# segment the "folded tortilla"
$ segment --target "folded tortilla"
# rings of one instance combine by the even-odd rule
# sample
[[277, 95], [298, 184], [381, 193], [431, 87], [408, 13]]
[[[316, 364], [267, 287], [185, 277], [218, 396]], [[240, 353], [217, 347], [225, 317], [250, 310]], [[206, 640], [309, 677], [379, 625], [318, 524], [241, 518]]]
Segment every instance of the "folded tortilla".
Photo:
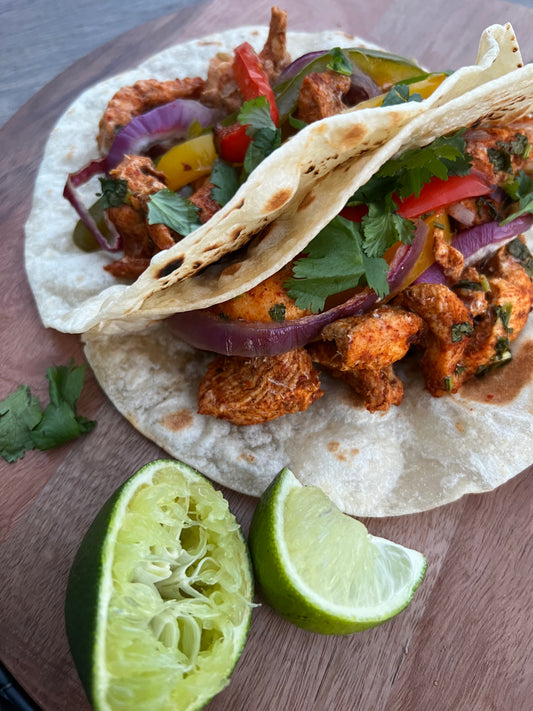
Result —
[[[524, 373], [532, 372], [533, 328], [531, 322], [512, 346], [516, 359], [499, 373], [465, 387], [457, 395], [435, 399], [425, 391], [421, 374], [407, 361], [396, 368], [407, 387], [403, 403], [384, 414], [369, 414], [342, 382], [321, 374], [324, 396], [304, 412], [284, 416], [269, 423], [244, 427], [197, 414], [197, 390], [212, 354], [194, 350], [168, 333], [163, 318], [171, 313], [209, 306], [244, 292], [286, 264], [330, 221], [353, 193], [391, 156], [467, 125], [512, 120], [533, 110], [533, 67], [523, 68], [512, 27], [496, 25], [483, 32], [476, 64], [454, 72], [427, 101], [386, 108], [355, 110], [310, 125], [264, 161], [232, 200], [214, 218], [171, 249], [155, 256], [149, 269], [132, 285], [116, 284], [102, 268], [109, 255], [79, 253], [70, 240], [76, 217], [61, 196], [66, 174], [93, 158], [90, 147], [102, 107], [118, 87], [144, 77], [168, 78], [170, 56], [184, 62], [194, 56], [204, 64], [181, 72], [183, 76], [200, 73], [215, 49], [229, 49], [252, 36], [258, 48], [267, 36], [264, 28], [245, 29], [175, 48], [146, 62], [140, 70], [109, 81], [82, 96], [62, 119], [51, 136], [37, 182], [34, 206], [27, 227], [27, 271], [44, 324], [61, 330], [84, 333], [85, 354], [100, 384], [120, 412], [145, 436], [223, 485], [251, 495], [260, 495], [281, 468], [288, 465], [303, 483], [319, 485], [345, 512], [361, 516], [387, 516], [423, 511], [452, 501], [466, 493], [491, 490], [519, 472], [532, 462], [533, 384], [524, 382]], [[318, 47], [355, 44], [353, 39], [328, 33], [317, 35], [290, 35], [288, 47], [293, 57]], [[214, 264], [198, 274], [192, 266], [218, 247], [217, 258], [248, 242], [248, 252], [232, 264], [230, 276]], [[262, 240], [253, 238], [261, 230]]]
[[[36, 182], [32, 209], [26, 225], [25, 257], [27, 274], [43, 324], [61, 331], [79, 333], [95, 328], [108, 331], [123, 328], [136, 331], [149, 320], [174, 312], [206, 307], [245, 292], [294, 256], [335, 214], [356, 189], [367, 181], [397, 147], [391, 141], [403, 127], [430, 109], [443, 106], [473, 89], [514, 73], [522, 60], [511, 25], [494, 25], [482, 34], [476, 64], [456, 70], [427, 100], [388, 107], [354, 110], [311, 124], [263, 161], [231, 200], [207, 222], [170, 249], [155, 255], [149, 268], [132, 284], [121, 283], [102, 268], [114, 258], [105, 252], [82, 253], [71, 240], [78, 216], [62, 195], [66, 177], [97, 157], [95, 138], [99, 119], [115, 90], [143, 78], [165, 79], [206, 74], [209, 61], [216, 52], [229, 51], [246, 39], [259, 49], [267, 37], [267, 27], [240, 28], [173, 47], [147, 60], [138, 68], [107, 80], [84, 92], [61, 117], [48, 140]], [[315, 34], [288, 33], [287, 47], [293, 59], [311, 50], [342, 46], [373, 46], [360, 39], [332, 31]], [[249, 243], [252, 257], [246, 255], [224, 272], [205, 267]], [[84, 186], [88, 204], [94, 201], [94, 184]], [[324, 200], [323, 181], [328, 180], [328, 200]]]

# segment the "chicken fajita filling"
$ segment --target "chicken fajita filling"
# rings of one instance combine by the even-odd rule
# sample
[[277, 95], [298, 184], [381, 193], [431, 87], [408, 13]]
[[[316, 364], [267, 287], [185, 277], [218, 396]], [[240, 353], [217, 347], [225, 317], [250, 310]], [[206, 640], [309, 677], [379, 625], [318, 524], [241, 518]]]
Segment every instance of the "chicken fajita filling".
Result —
[[[487, 373], [511, 360], [511, 345], [524, 326], [533, 306], [532, 259], [522, 235], [533, 225], [532, 117], [506, 125], [482, 124], [455, 132], [391, 158], [348, 200], [343, 210], [290, 263], [245, 293], [204, 310], [169, 319], [170, 327], [188, 343], [217, 353], [199, 387], [199, 412], [242, 425], [266, 422], [280, 416], [305, 410], [323, 395], [319, 373], [324, 370], [343, 380], [370, 412], [385, 411], [403, 400], [403, 385], [393, 366], [406, 357], [417, 356], [427, 389], [436, 397], [456, 392], [466, 380]], [[236, 48], [234, 54], [213, 56], [206, 79], [196, 77], [169, 81], [143, 80], [114, 94], [100, 122], [98, 144], [107, 161], [101, 196], [91, 210], [93, 225], [82, 219], [73, 238], [84, 248], [94, 248], [95, 222], [99, 246], [119, 245], [123, 255], [104, 268], [117, 278], [133, 280], [145, 271], [155, 253], [172, 247], [201, 224], [208, 222], [224, 206], [257, 165], [304, 126], [363, 105], [390, 106], [425, 99], [447, 75], [428, 73], [409, 61], [379, 52], [335, 49], [311, 54], [292, 62], [286, 50], [286, 13], [274, 7], [265, 47], [257, 54], [247, 42]], [[168, 106], [177, 101], [183, 114], [179, 141], [157, 126]], [[136, 120], [151, 117], [140, 129]], [[129, 140], [123, 133], [133, 127]]]

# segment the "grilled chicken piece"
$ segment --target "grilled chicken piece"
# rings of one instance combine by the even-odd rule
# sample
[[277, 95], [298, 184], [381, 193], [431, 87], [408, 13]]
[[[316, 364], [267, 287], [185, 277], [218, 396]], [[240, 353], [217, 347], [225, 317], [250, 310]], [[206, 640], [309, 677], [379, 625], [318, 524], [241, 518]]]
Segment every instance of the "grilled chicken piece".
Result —
[[269, 79], [270, 83], [274, 82], [285, 67], [290, 63], [291, 59], [286, 46], [287, 13], [278, 7], [272, 7], [271, 12], [271, 17], [268, 36], [264, 46], [259, 55], [260, 59]]
[[189, 99], [199, 99], [205, 83], [200, 77], [163, 81], [154, 79], [140, 80], [131, 86], [123, 87], [116, 92], [107, 105], [99, 124], [99, 133], [97, 139], [98, 146], [103, 154], [107, 153], [117, 132], [134, 118], [152, 109], [180, 98]]
[[292, 274], [292, 264], [290, 263], [246, 292], [232, 299], [212, 307], [213, 312], [220, 313], [231, 320], [242, 319], [252, 322], [256, 321], [270, 323], [276, 320], [280, 321], [297, 318], [311, 314], [311, 310], [303, 310], [296, 306], [294, 299], [289, 297], [283, 285]]
[[441, 284], [432, 284], [422, 283], [412, 285], [400, 293], [395, 302], [419, 315], [425, 323], [426, 328], [421, 341], [424, 351], [420, 364], [424, 377], [426, 387], [433, 396], [438, 397], [450, 392], [456, 392], [460, 385], [457, 368], [473, 330], [473, 320], [465, 304], [447, 287]]
[[211, 60], [208, 68], [207, 79], [200, 98], [201, 102], [209, 107], [219, 109], [225, 113], [230, 114], [235, 113], [240, 107], [243, 102], [243, 98], [234, 76], [233, 67], [233, 55], [228, 53], [218, 52]]
[[486, 312], [488, 307], [487, 295], [481, 276], [475, 267], [465, 267], [459, 278], [453, 286], [453, 290], [467, 307], [471, 315], [475, 318], [482, 315]]
[[399, 405], [403, 398], [403, 386], [400, 380], [393, 372], [392, 364], [404, 357], [413, 342], [417, 341], [423, 329], [423, 321], [419, 316], [401, 308], [385, 305], [377, 308], [367, 314], [341, 319], [325, 327], [321, 334], [324, 340], [308, 344], [308, 350], [312, 359], [332, 371], [333, 375], [340, 377], [362, 397], [365, 406], [371, 413], [377, 410], [386, 411], [392, 404]]
[[[404, 357], [413, 342], [417, 340], [423, 330], [423, 321], [419, 316], [404, 309], [384, 304], [363, 315], [340, 319], [324, 327], [321, 333], [323, 341], [335, 342], [324, 345], [331, 346], [330, 367], [343, 371], [349, 371], [360, 368], [371, 368], [376, 369], [388, 366]], [[311, 353], [315, 344], [310, 344]]]
[[350, 89], [351, 83], [350, 77], [330, 70], [324, 72], [308, 74], [303, 80], [298, 99], [298, 107], [297, 118], [307, 123], [311, 123], [339, 113], [347, 108], [343, 101], [343, 96], [347, 94]]
[[153, 247], [150, 242], [150, 236], [147, 224], [143, 214], [128, 204], [108, 208], [107, 218], [112, 222], [122, 239], [124, 256], [112, 263], [103, 267], [116, 277], [123, 278], [135, 279], [148, 267], [153, 251]]
[[210, 415], [240, 425], [261, 424], [283, 415], [306, 410], [310, 405], [323, 395], [317, 371], [313, 367], [312, 361], [305, 349], [299, 348], [277, 356], [251, 358], [219, 356], [211, 362], [199, 388], [198, 399], [199, 403], [198, 412], [205, 415]]
[[129, 194], [129, 200], [131, 204], [135, 209], [139, 209], [145, 206], [148, 197], [161, 190], [166, 188], [166, 177], [162, 172], [157, 170], [151, 158], [146, 156], [130, 155], [125, 155], [121, 161], [115, 168], [110, 171], [110, 176], [118, 180], [124, 180], [127, 182]]
[[198, 209], [198, 215], [201, 223], [207, 222], [222, 207], [219, 203], [215, 201], [212, 195], [212, 190], [214, 186], [209, 180], [205, 180], [201, 186], [197, 189], [189, 199]]
[[466, 152], [473, 157], [472, 170], [484, 173], [492, 184], [499, 184], [508, 179], [510, 173], [515, 173], [521, 169], [527, 169], [531, 164], [532, 157], [527, 149], [523, 156], [521, 153], [520, 136], [525, 136], [529, 143], [533, 144], [533, 117], [528, 117], [505, 126], [471, 129], [465, 133]]
[[458, 380], [462, 383], [477, 375], [481, 375], [495, 367], [505, 364], [511, 359], [510, 344], [518, 335], [525, 325], [533, 305], [533, 283], [520, 263], [511, 255], [506, 247], [502, 247], [491, 259], [486, 267], [486, 273], [490, 290], [487, 294], [487, 307], [484, 313], [474, 322], [475, 328], [459, 364]]
[[399, 406], [403, 399], [404, 391], [403, 384], [399, 377], [394, 373], [392, 365], [379, 369], [361, 368], [348, 372], [339, 372], [338, 375], [362, 398], [365, 408], [372, 413], [378, 411], [388, 411], [391, 405]]

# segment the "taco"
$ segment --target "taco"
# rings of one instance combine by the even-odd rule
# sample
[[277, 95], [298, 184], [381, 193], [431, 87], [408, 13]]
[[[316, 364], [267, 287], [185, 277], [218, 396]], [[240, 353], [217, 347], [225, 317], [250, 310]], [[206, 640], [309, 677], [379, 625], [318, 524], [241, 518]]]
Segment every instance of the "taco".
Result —
[[[477, 63], [438, 80], [427, 99], [416, 95], [435, 75], [420, 77], [420, 67], [397, 83], [384, 107], [382, 85], [375, 100], [310, 123], [263, 160], [227, 204], [174, 246], [158, 252], [133, 284], [87, 289], [88, 262], [75, 274], [76, 288], [82, 283], [81, 301], [55, 284], [51, 295], [39, 296], [31, 217], [28, 226], [28, 270], [44, 322], [62, 330], [85, 331], [87, 359], [113, 402], [137, 428], [171, 453], [186, 459], [219, 482], [246, 493], [258, 495], [282, 466], [289, 464], [306, 483], [318, 483], [346, 511], [360, 515], [388, 515], [426, 509], [451, 500], [466, 492], [491, 489], [531, 463], [527, 388], [503, 407], [493, 408], [460, 395], [433, 398], [411, 360], [401, 361], [398, 369], [409, 384], [400, 407], [372, 414], [350, 397], [343, 381], [355, 379], [339, 366], [335, 336], [295, 348], [296, 364], [281, 365], [296, 382], [305, 369], [312, 386], [296, 409], [286, 409], [244, 427], [215, 408], [215, 417], [197, 414], [197, 392], [212, 355], [203, 349], [220, 350], [222, 327], [241, 322], [241, 314], [232, 319], [228, 311], [271, 278], [275, 279], [298, 258], [313, 250], [332, 221], [346, 231], [346, 217], [335, 217], [342, 210], [358, 208], [373, 178], [387, 178], [394, 161], [445, 140], [444, 164], [455, 163], [453, 146], [473, 137], [462, 133], [481, 126], [486, 131], [526, 116], [531, 110], [531, 72], [523, 68], [511, 26], [494, 26], [483, 33]], [[355, 285], [342, 283], [340, 303], [330, 308], [310, 302], [290, 320], [286, 301], [268, 302], [269, 342], [288, 329], [279, 320], [320, 324], [323, 312], [346, 317], [345, 304], [350, 302], [350, 318], [368, 307], [369, 290], [374, 314], [406, 312], [412, 315], [403, 348], [428, 335], [426, 320], [407, 299], [406, 287], [434, 261], [433, 250], [417, 253], [425, 242], [437, 245], [446, 272], [452, 268], [457, 248], [451, 245], [447, 211], [421, 222], [427, 229], [411, 229], [403, 245], [388, 245], [389, 279], [373, 281], [379, 258], [370, 253], [360, 257], [369, 267]], [[490, 146], [511, 158], [514, 172], [502, 204], [493, 201], [484, 177], [482, 194], [488, 209], [513, 210], [527, 177], [527, 140], [514, 138], [522, 133], [513, 129]], [[473, 304], [490, 277], [474, 269], [454, 279]], [[518, 330], [504, 309], [498, 317], [498, 362], [507, 362], [511, 335]], [[444, 391], [453, 391], [466, 372], [460, 359], [437, 380]], [[475, 330], [471, 312], [455, 322], [454, 343], [465, 344]], [[529, 264], [524, 243], [513, 243], [512, 264]], [[318, 375], [307, 366], [313, 358], [340, 378], [321, 374], [322, 386], [316, 387]], [[244, 392], [242, 371], [229, 377], [229, 393]], [[504, 424], [509, 430], [509, 448], [502, 449], [496, 436]], [[451, 276], [443, 273], [429, 283], [456, 296], [443, 281]], [[171, 314], [181, 338], [176, 339], [163, 319]], [[227, 345], [232, 369], [242, 355]], [[259, 391], [254, 389], [243, 396], [254, 407]], [[201, 342], [197, 342], [193, 325], [205, 317], [201, 329]], [[254, 359], [277, 358], [278, 354], [252, 352]], [[282, 336], [282, 361], [292, 336]], [[51, 266], [57, 270], [58, 256], [47, 249]], [[463, 147], [456, 174], [464, 178]], [[347, 56], [350, 52], [333, 52], [326, 61]], [[246, 324], [246, 341], [258, 324]], [[278, 394], [272, 399], [287, 402], [292, 397]], [[201, 352], [186, 345], [183, 338], [202, 348]], [[395, 383], [385, 372], [385, 388]], [[523, 225], [507, 213], [502, 219]], [[482, 240], [470, 251], [477, 257]], [[213, 383], [221, 368], [214, 365]], [[46, 184], [46, 167], [39, 178]], [[321, 328], [308, 339], [320, 338]], [[463, 225], [468, 206], [463, 204]]]

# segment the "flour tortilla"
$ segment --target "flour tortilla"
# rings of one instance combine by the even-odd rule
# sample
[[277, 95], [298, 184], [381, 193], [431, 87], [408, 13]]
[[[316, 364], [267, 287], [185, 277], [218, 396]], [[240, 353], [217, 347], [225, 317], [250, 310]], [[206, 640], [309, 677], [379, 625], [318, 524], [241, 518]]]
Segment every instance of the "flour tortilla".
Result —
[[[272, 154], [253, 173], [231, 201], [208, 222], [172, 248], [155, 256], [149, 269], [132, 285], [120, 283], [102, 267], [115, 258], [105, 252], [83, 253], [71, 241], [77, 215], [62, 195], [66, 177], [96, 157], [95, 132], [104, 107], [118, 88], [144, 78], [165, 79], [206, 74], [210, 58], [218, 51], [229, 51], [246, 39], [259, 49], [268, 35], [265, 27], [247, 27], [218, 34], [171, 48], [150, 58], [138, 68], [105, 81], [83, 93], [62, 116], [50, 136], [36, 182], [33, 205], [26, 227], [25, 257], [28, 277], [44, 325], [64, 332], [139, 330], [149, 321], [179, 311], [205, 307], [244, 292], [288, 261], [328, 222], [358, 186], [363, 185], [396, 148], [392, 140], [405, 126], [432, 108], [442, 107], [473, 89], [512, 75], [522, 60], [511, 25], [493, 25], [482, 34], [476, 62], [453, 73], [428, 100], [384, 108], [355, 110], [310, 125]], [[290, 33], [287, 47], [294, 58], [313, 49], [337, 46], [373, 46], [363, 40], [334, 32]], [[215, 267], [193, 276], [196, 270], [249, 242], [252, 253], [223, 274]], [[179, 261], [181, 266], [162, 278], [160, 273]], [[87, 203], [93, 202], [95, 190], [92, 185], [86, 189]], [[328, 180], [328, 200], [324, 200], [323, 181]], [[260, 232], [262, 240], [252, 240]]]
[[[466, 386], [459, 395], [435, 399], [425, 391], [420, 373], [408, 363], [399, 365], [399, 374], [407, 385], [403, 405], [384, 414], [369, 414], [340, 381], [321, 374], [325, 395], [305, 412], [285, 416], [266, 424], [242, 427], [197, 414], [197, 389], [212, 355], [191, 349], [168, 333], [163, 317], [170, 313], [220, 302], [250, 287], [284, 265], [333, 217], [349, 195], [392, 155], [464, 126], [519, 117], [532, 109], [532, 67], [517, 69], [521, 62], [511, 26], [493, 26], [483, 33], [477, 63], [453, 73], [429, 101], [388, 110], [356, 111], [328, 119], [308, 129], [264, 162], [253, 177], [273, 180], [274, 190], [288, 189], [291, 195], [281, 209], [266, 214], [272, 226], [268, 235], [259, 245], [251, 241], [250, 252], [228, 284], [213, 268], [181, 281], [179, 271], [163, 281], [157, 277], [162, 266], [185, 248], [183, 243], [154, 259], [151, 269], [132, 286], [93, 284], [104, 255], [79, 255], [70, 247], [70, 231], [62, 240], [55, 234], [36, 247], [38, 218], [62, 189], [65, 174], [85, 161], [78, 154], [73, 165], [66, 148], [77, 149], [75, 142], [61, 142], [62, 170], [51, 189], [48, 179], [55, 171], [46, 159], [36, 187], [36, 204], [27, 226], [27, 270], [44, 323], [64, 331], [92, 330], [84, 334], [86, 357], [106, 394], [133, 426], [172, 455], [193, 465], [218, 483], [258, 497], [281, 468], [288, 465], [303, 483], [319, 485], [345, 512], [360, 516], [389, 516], [423, 511], [452, 501], [466, 493], [487, 491], [505, 482], [532, 462], [533, 388], [531, 382], [492, 405], [476, 386]], [[205, 247], [204, 238], [218, 240], [233, 224], [235, 205], [244, 197], [255, 231], [254, 209], [261, 211], [264, 194], [251, 181], [217, 219], [192, 235], [188, 243], [196, 257]], [[531, 322], [514, 344], [515, 361], [501, 372], [506, 378], [532, 370], [533, 330]], [[324, 166], [318, 183], [305, 175], [310, 162]], [[227, 44], [232, 46], [251, 34], [249, 29], [240, 37], [232, 35]], [[301, 203], [311, 205], [302, 219]], [[120, 82], [131, 83], [138, 74]], [[59, 146], [52, 143], [52, 156]], [[98, 111], [103, 97], [97, 96]]]

